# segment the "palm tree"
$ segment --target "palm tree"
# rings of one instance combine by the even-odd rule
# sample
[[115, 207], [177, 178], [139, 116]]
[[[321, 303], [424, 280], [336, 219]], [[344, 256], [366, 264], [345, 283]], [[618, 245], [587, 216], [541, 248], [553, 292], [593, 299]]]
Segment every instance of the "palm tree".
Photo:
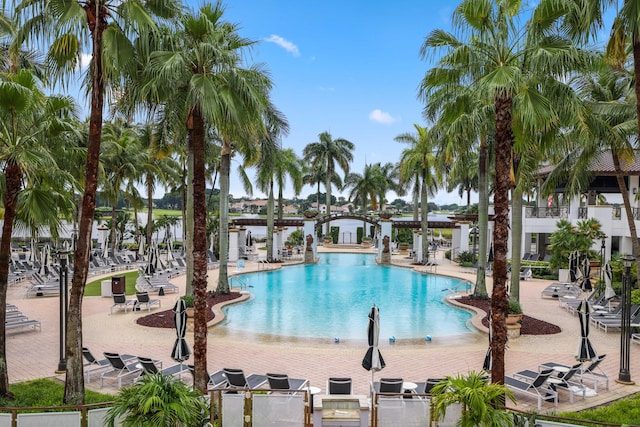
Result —
[[444, 418], [446, 411], [450, 406], [458, 404], [462, 406], [462, 415], [457, 425], [464, 427], [475, 427], [479, 426], [490, 427], [513, 426], [513, 418], [508, 412], [501, 408], [495, 406], [494, 402], [506, 395], [515, 403], [515, 396], [505, 385], [487, 382], [486, 373], [473, 371], [465, 376], [459, 374], [455, 377], [447, 376], [432, 388], [432, 393], [434, 404], [435, 415], [439, 420]]
[[302, 177], [302, 165], [300, 160], [295, 153], [293, 149], [289, 148], [285, 149], [280, 149], [279, 154], [276, 158], [275, 169], [275, 180], [278, 187], [278, 204], [279, 208], [278, 213], [278, 219], [283, 220], [283, 207], [284, 203], [283, 196], [283, 191], [288, 177], [293, 188], [294, 196], [298, 196], [302, 189], [303, 184]]
[[116, 230], [116, 220], [118, 203], [125, 185], [137, 181], [140, 176], [139, 166], [147, 162], [148, 154], [144, 151], [135, 128], [121, 120], [106, 123], [103, 128], [103, 140], [101, 156], [101, 161], [104, 173], [102, 181], [103, 193], [111, 204], [111, 236], [110, 241], [112, 253], [115, 253], [117, 241]]
[[191, 389], [181, 380], [173, 376], [158, 374], [146, 374], [132, 386], [122, 388], [116, 397], [113, 406], [109, 409], [106, 419], [107, 426], [123, 425], [144, 427], [159, 426], [191, 426], [198, 427], [208, 425], [209, 406], [204, 396], [196, 390]]
[[422, 255], [421, 264], [427, 264], [429, 255], [427, 234], [428, 226], [428, 193], [434, 194], [434, 188], [440, 180], [440, 176], [434, 176], [436, 161], [436, 152], [435, 154], [436, 141], [434, 137], [434, 133], [427, 128], [414, 124], [415, 133], [407, 133], [397, 136], [394, 140], [398, 142], [409, 144], [411, 146], [403, 150], [401, 154], [400, 167], [400, 175], [401, 179], [406, 180], [411, 179], [414, 175], [419, 175], [420, 200], [421, 212], [420, 219], [423, 236], [421, 245], [422, 251]]
[[[193, 171], [193, 188], [192, 193], [194, 222], [193, 229], [193, 285], [195, 300], [194, 336], [195, 387], [204, 392], [207, 384], [206, 353], [207, 333], [206, 316], [207, 264], [205, 147], [208, 126], [215, 126], [222, 143], [220, 170], [221, 201], [227, 200], [229, 192], [229, 165], [235, 142], [239, 141], [251, 145], [264, 126], [261, 120], [266, 107], [271, 83], [264, 71], [257, 67], [242, 68], [242, 52], [255, 42], [238, 36], [238, 26], [223, 20], [224, 7], [218, 2], [216, 6], [205, 4], [195, 13], [186, 14], [181, 20], [178, 30], [169, 36], [171, 49], [160, 50], [152, 53], [146, 70], [148, 83], [140, 91], [140, 99], [150, 99], [155, 93], [161, 95], [167, 117], [181, 118], [182, 123], [186, 123], [188, 153], [192, 161], [189, 168]], [[220, 219], [220, 283], [226, 283], [222, 290], [228, 292], [227, 263], [228, 253], [228, 205], [221, 202]]]
[[[345, 175], [349, 173], [349, 165], [353, 160], [353, 156], [352, 152], [355, 147], [353, 143], [343, 138], [338, 138], [334, 140], [329, 132], [325, 131], [318, 135], [319, 141], [308, 144], [304, 149], [303, 153], [304, 157], [309, 159], [315, 165], [326, 168], [325, 173], [325, 180], [327, 215], [331, 215], [331, 191], [332, 177], [336, 169], [336, 163], [341, 168]], [[325, 235], [330, 235], [330, 221], [326, 222]]]
[[635, 133], [637, 126], [637, 116], [634, 108], [635, 98], [633, 87], [633, 75], [625, 70], [620, 70], [602, 63], [599, 68], [591, 73], [586, 73], [576, 78], [575, 82], [580, 98], [585, 102], [584, 120], [576, 123], [571, 133], [567, 134], [558, 157], [561, 158], [545, 183], [543, 189], [548, 195], [552, 192], [555, 185], [563, 181], [568, 182], [565, 190], [568, 195], [580, 195], [588, 185], [592, 177], [590, 172], [592, 163], [607, 158], [611, 160], [626, 214], [634, 253], [640, 253], [637, 231], [628, 188], [624, 178], [627, 174], [625, 171], [635, 158]]
[[[319, 211], [320, 205], [320, 193], [320, 184], [326, 181], [327, 174], [322, 165], [317, 165], [311, 165], [311, 167], [306, 169], [305, 173], [303, 175], [303, 183], [313, 186], [314, 184], [316, 187], [316, 206]], [[332, 184], [338, 188], [342, 188], [343, 184], [342, 179], [335, 170], [333, 174], [330, 178]]]
[[[69, 304], [66, 340], [66, 353], [67, 367], [64, 403], [84, 404], [84, 381], [82, 351], [82, 299], [87, 277], [92, 223], [94, 215], [100, 153], [105, 87], [133, 64], [133, 48], [127, 35], [135, 31], [144, 31], [154, 27], [152, 15], [168, 18], [175, 15], [181, 5], [173, 1], [162, 1], [150, 0], [141, 2], [114, 0], [97, 1], [27, 0], [20, 3], [16, 10], [24, 20], [24, 38], [35, 35], [53, 40], [48, 51], [49, 63], [57, 67], [55, 76], [59, 77], [79, 69], [80, 52], [89, 44], [92, 59], [86, 83], [90, 99], [89, 132], [85, 173], [86, 177], [82, 205]], [[110, 60], [103, 61], [104, 56]]]
[[[72, 186], [70, 176], [60, 171], [50, 149], [61, 142], [64, 134], [72, 131], [72, 122], [63, 119], [73, 117], [74, 106], [69, 99], [45, 96], [40, 89], [36, 80], [29, 70], [19, 70], [12, 74], [4, 74], [0, 79], [0, 126], [0, 159], [4, 180], [3, 196], [4, 218], [0, 243], [0, 304], [5, 304], [8, 285], [9, 264], [11, 255], [11, 239], [15, 222], [18, 218], [28, 229], [35, 230], [48, 225], [55, 236], [61, 221], [60, 208], [65, 207], [69, 217], [72, 206], [71, 201], [66, 198], [65, 186]], [[0, 396], [9, 396], [9, 381], [7, 364], [3, 362], [0, 366]], [[0, 333], [0, 360], [6, 360], [6, 336], [4, 329]], [[5, 321], [5, 312], [0, 310], [0, 323]]]
[[[368, 209], [368, 200], [371, 200], [371, 209], [375, 211], [379, 209], [378, 208], [376, 197], [387, 188], [387, 182], [381, 168], [379, 163], [372, 165], [366, 165], [362, 174], [354, 173], [349, 173], [345, 178], [344, 189], [351, 189], [348, 196], [349, 200], [355, 202], [360, 199], [363, 213], [366, 214]], [[366, 230], [366, 221], [363, 220], [363, 229]]]
[[[491, 300], [492, 310], [492, 350], [494, 357], [492, 368], [492, 381], [502, 383], [504, 379], [504, 350], [508, 339], [505, 321], [508, 310], [508, 299], [506, 283], [507, 271], [507, 248], [509, 233], [509, 192], [511, 185], [512, 152], [515, 140], [513, 122], [521, 123], [520, 129], [532, 133], [538, 132], [540, 121], [550, 122], [554, 118], [547, 113], [550, 101], [540, 93], [535, 85], [528, 85], [527, 79], [532, 75], [549, 77], [564, 76], [575, 68], [578, 59], [582, 59], [570, 40], [566, 39], [557, 29], [566, 10], [549, 7], [545, 1], [533, 10], [525, 10], [530, 18], [524, 17], [525, 5], [504, 0], [463, 0], [454, 13], [454, 22], [468, 40], [461, 40], [452, 33], [439, 30], [434, 31], [426, 38], [421, 51], [423, 55], [432, 50], [442, 49], [446, 51], [439, 61], [439, 67], [434, 72], [454, 84], [469, 82], [470, 90], [478, 93], [480, 99], [490, 99], [494, 106], [495, 128], [495, 167], [494, 200], [495, 219], [494, 238], [494, 283]], [[514, 111], [514, 104], [523, 107], [518, 111]]]

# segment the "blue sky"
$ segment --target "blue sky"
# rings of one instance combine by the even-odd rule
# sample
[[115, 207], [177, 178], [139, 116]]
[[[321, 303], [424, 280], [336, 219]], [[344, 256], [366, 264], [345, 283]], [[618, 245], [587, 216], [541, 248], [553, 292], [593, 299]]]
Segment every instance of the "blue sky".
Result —
[[[435, 28], [450, 28], [451, 16], [457, 2], [450, 1], [416, 0], [394, 2], [370, 1], [302, 0], [240, 0], [226, 2], [226, 19], [241, 25], [240, 35], [261, 41], [251, 52], [251, 61], [265, 64], [270, 71], [275, 85], [272, 95], [273, 102], [286, 116], [290, 125], [290, 134], [282, 140], [284, 148], [293, 148], [299, 156], [306, 145], [317, 140], [320, 132], [327, 131], [335, 138], [345, 138], [355, 144], [354, 159], [350, 171], [362, 173], [365, 163], [397, 162], [404, 145], [393, 141], [397, 135], [413, 131], [413, 123], [424, 125], [421, 113], [423, 107], [417, 98], [419, 82], [430, 65], [419, 57], [419, 49], [426, 35]], [[448, 195], [443, 191], [433, 200], [437, 203], [466, 203], [456, 194]], [[230, 192], [237, 197], [245, 193], [235, 179]], [[315, 192], [315, 188], [305, 186], [302, 196]], [[293, 196], [291, 189], [285, 189], [286, 196]], [[397, 196], [391, 192], [387, 197], [391, 201]], [[253, 196], [262, 196], [258, 191]]]

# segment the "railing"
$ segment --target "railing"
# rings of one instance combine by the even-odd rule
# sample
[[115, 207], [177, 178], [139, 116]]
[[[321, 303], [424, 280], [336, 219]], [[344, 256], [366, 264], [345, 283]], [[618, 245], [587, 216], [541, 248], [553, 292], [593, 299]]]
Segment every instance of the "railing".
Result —
[[238, 287], [242, 290], [246, 290], [248, 288], [248, 284], [244, 279], [239, 276], [232, 276], [229, 278], [230, 284], [236, 283], [240, 286], [236, 286]]
[[586, 207], [580, 207], [578, 210], [578, 218], [581, 219], [587, 219], [588, 217], [588, 208]]
[[560, 218], [564, 219], [568, 218], [569, 214], [569, 208], [565, 206], [561, 207], [550, 208], [542, 207], [527, 207], [525, 211], [525, 218]]
[[266, 268], [266, 266], [270, 265], [270, 263], [266, 258], [264, 259], [258, 259], [257, 261], [258, 265], [258, 269], [259, 271], [267, 269]]

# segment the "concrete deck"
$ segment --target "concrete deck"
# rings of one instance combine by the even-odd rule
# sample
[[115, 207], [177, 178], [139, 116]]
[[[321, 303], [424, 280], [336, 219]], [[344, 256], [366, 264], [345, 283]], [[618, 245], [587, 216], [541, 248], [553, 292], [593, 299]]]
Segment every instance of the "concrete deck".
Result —
[[[303, 342], [284, 339], [256, 340], [227, 333], [214, 326], [209, 329], [207, 363], [210, 372], [226, 367], [242, 368], [247, 373], [283, 372], [294, 378], [308, 378], [311, 384], [324, 390], [327, 378], [331, 376], [353, 377], [354, 394], [368, 394], [371, 374], [360, 366], [367, 348], [365, 343]], [[428, 378], [480, 370], [487, 348], [487, 336], [480, 331], [464, 339], [435, 339], [431, 342], [423, 341], [390, 343], [382, 336], [380, 348], [387, 365], [383, 371], [376, 373], [375, 377], [401, 377], [408, 381], [424, 381]], [[83, 326], [84, 344], [97, 356], [107, 351], [133, 354], [163, 360], [165, 367], [175, 363], [169, 357], [175, 338], [174, 329], [158, 329], [139, 326], [134, 322], [137, 317], [146, 315], [147, 311], [108, 314], [113, 301], [109, 298], [86, 297], [83, 304]], [[42, 377], [54, 377], [59, 358], [59, 302], [57, 297], [25, 298], [25, 283], [9, 288], [8, 302], [16, 305], [25, 314], [42, 322], [42, 332], [8, 333], [7, 356], [11, 383]], [[521, 282], [521, 302], [528, 315], [559, 325], [563, 332], [550, 336], [524, 336], [510, 340], [506, 354], [506, 372], [510, 374], [521, 369], [536, 369], [539, 363], [553, 361], [572, 365], [579, 338], [579, 320], [558, 306], [558, 301], [540, 298], [540, 291], [551, 282], [534, 279]], [[596, 351], [608, 354], [601, 367], [610, 375], [610, 389], [599, 388], [597, 396], [584, 399], [578, 397], [570, 405], [567, 393], [560, 392], [560, 404], [556, 411], [552, 404], [543, 404], [544, 412], [577, 410], [600, 405], [640, 391], [640, 385], [622, 385], [615, 382], [619, 369], [620, 332], [605, 332], [592, 328], [590, 336]], [[475, 274], [449, 262], [442, 251], [438, 253], [436, 273], [458, 277], [475, 283]], [[162, 309], [169, 309], [184, 292], [185, 276], [173, 280], [181, 289], [182, 293], [161, 295]], [[640, 345], [631, 345], [631, 372], [633, 380], [640, 382], [640, 373], [634, 369], [640, 359]], [[536, 410], [536, 401], [518, 394], [517, 409]], [[392, 264], [414, 269], [406, 255], [393, 254]], [[215, 289], [219, 270], [209, 270], [209, 288]], [[247, 261], [243, 272], [258, 270], [258, 263]], [[86, 387], [100, 391], [99, 381], [93, 380]], [[353, 249], [322, 248], [318, 251], [336, 251], [353, 252]], [[116, 392], [115, 387], [104, 385], [103, 392]], [[428, 268], [419, 266], [415, 270], [423, 272]], [[229, 274], [235, 274], [235, 267], [230, 267]], [[269, 268], [281, 268], [281, 263]], [[492, 278], [487, 278], [489, 288]]]

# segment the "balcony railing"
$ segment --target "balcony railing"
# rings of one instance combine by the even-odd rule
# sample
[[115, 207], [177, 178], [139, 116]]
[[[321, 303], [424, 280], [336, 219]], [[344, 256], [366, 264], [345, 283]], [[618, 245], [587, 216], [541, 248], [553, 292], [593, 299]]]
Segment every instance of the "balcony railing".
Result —
[[525, 218], [560, 218], [564, 219], [568, 218], [569, 211], [569, 207], [563, 206], [565, 207], [546, 208], [544, 207], [527, 207], [525, 213]]
[[586, 207], [579, 207], [578, 212], [578, 218], [581, 219], [587, 219], [588, 217], [588, 208]]

